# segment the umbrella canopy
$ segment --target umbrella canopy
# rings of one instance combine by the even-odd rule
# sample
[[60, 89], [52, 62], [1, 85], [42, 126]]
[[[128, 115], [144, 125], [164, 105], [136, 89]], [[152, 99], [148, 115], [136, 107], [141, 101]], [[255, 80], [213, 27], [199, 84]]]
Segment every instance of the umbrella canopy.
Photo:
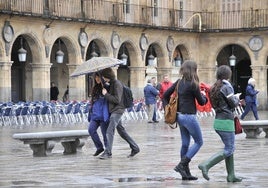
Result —
[[124, 62], [118, 59], [109, 57], [94, 57], [86, 61], [77, 67], [75, 71], [71, 74], [71, 77], [74, 77], [91, 73], [96, 72], [97, 72], [106, 68], [112, 67], [121, 64], [125, 63]]

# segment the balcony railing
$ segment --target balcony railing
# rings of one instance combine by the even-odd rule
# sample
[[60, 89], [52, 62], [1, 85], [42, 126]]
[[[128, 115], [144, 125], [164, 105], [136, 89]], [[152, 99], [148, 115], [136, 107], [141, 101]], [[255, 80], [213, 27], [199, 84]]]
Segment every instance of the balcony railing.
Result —
[[199, 12], [187, 11], [176, 9], [157, 8], [153, 7], [139, 5], [119, 3], [115, 3], [107, 1], [75, 0], [0, 0], [0, 13], [13, 15], [32, 16], [53, 19], [57, 19], [73, 21], [112, 24], [156, 28], [175, 30], [189, 30], [199, 32], [207, 32], [231, 30], [252, 29], [268, 28], [268, 9], [248, 10], [224, 12]]

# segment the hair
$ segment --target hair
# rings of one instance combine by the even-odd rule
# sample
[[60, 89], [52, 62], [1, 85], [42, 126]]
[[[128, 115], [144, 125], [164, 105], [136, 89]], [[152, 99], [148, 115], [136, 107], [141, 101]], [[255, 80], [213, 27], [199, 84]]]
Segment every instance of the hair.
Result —
[[191, 81], [191, 83], [195, 85], [197, 87], [199, 87], [199, 78], [197, 74], [197, 63], [194, 61], [190, 60], [186, 60], [182, 65], [180, 71], [181, 76], [182, 74], [182, 80], [186, 80]]
[[222, 80], [227, 80], [231, 78], [232, 72], [229, 66], [225, 65], [221, 65], [217, 70], [216, 75], [217, 80], [210, 89], [209, 94], [209, 95], [213, 109], [214, 108], [219, 106], [219, 97], [221, 96], [220, 91], [221, 88], [223, 84]]
[[92, 96], [91, 100], [92, 104], [102, 95], [102, 87], [101, 83], [97, 83], [95, 79], [97, 75], [99, 77], [100, 77], [101, 80], [101, 75], [99, 73], [95, 73], [93, 76], [94, 80], [94, 85], [91, 92], [91, 96]]
[[100, 74], [104, 77], [109, 79], [114, 80], [116, 77], [114, 71], [113, 72], [112, 68], [107, 68], [103, 70], [102, 70]]
[[168, 77], [169, 77], [168, 74], [164, 74], [163, 77], [163, 78]]
[[217, 80], [223, 80], [223, 79], [227, 80], [231, 78], [232, 74], [232, 72], [229, 66], [225, 65], [220, 65], [222, 66], [218, 67], [216, 75]]
[[248, 81], [248, 84], [254, 85], [256, 81], [254, 78], [250, 78]]

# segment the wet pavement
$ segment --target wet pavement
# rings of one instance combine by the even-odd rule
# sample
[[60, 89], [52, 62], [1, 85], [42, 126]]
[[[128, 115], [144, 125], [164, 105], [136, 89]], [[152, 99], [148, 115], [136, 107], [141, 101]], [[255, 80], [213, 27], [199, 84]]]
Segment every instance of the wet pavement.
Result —
[[[236, 174], [244, 179], [241, 183], [226, 183], [226, 174], [225, 163], [222, 162], [215, 166], [209, 171], [210, 181], [206, 181], [202, 176], [201, 171], [197, 168], [198, 164], [224, 147], [219, 138], [212, 128], [213, 117], [200, 118], [201, 127], [203, 134], [204, 144], [201, 149], [190, 164], [192, 174], [200, 178], [196, 181], [182, 181], [180, 175], [172, 169], [176, 166], [180, 159], [180, 136], [179, 129], [171, 129], [161, 121], [157, 124], [147, 124], [145, 120], [141, 121], [131, 121], [125, 122], [125, 127], [130, 135], [133, 137], [140, 147], [141, 152], [132, 158], [126, 158], [130, 151], [128, 145], [120, 137], [117, 133], [115, 135], [112, 159], [104, 160], [92, 156], [95, 151], [95, 148], [90, 137], [86, 142], [86, 144], [81, 151], [73, 155], [62, 155], [63, 147], [58, 142], [50, 155], [45, 157], [33, 157], [31, 149], [21, 141], [12, 139], [13, 133], [28, 132], [35, 132], [53, 130], [87, 129], [87, 124], [61, 125], [46, 125], [38, 126], [30, 125], [23, 127], [0, 127], [0, 166], [1, 170], [0, 183], [0, 187], [54, 187], [58, 186], [69, 187], [109, 188], [120, 187], [135, 188], [171, 188], [175, 187], [212, 188], [227, 188], [246, 187], [251, 188], [268, 187], [267, 176], [268, 178], [268, 166], [267, 162], [268, 154], [268, 139], [264, 138], [264, 132], [259, 139], [246, 139], [244, 133], [236, 136], [235, 166]], [[260, 119], [268, 119], [267, 112], [259, 112]], [[252, 119], [252, 114], [250, 113], [247, 119]]]

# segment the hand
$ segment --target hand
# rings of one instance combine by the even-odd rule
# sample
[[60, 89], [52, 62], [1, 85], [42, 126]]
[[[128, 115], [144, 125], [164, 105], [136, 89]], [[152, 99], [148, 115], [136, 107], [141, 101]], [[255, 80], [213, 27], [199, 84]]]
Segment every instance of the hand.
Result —
[[104, 95], [108, 92], [107, 91], [104, 87], [102, 90], [102, 94]]
[[206, 96], [206, 92], [203, 90], [200, 91], [202, 95]]

